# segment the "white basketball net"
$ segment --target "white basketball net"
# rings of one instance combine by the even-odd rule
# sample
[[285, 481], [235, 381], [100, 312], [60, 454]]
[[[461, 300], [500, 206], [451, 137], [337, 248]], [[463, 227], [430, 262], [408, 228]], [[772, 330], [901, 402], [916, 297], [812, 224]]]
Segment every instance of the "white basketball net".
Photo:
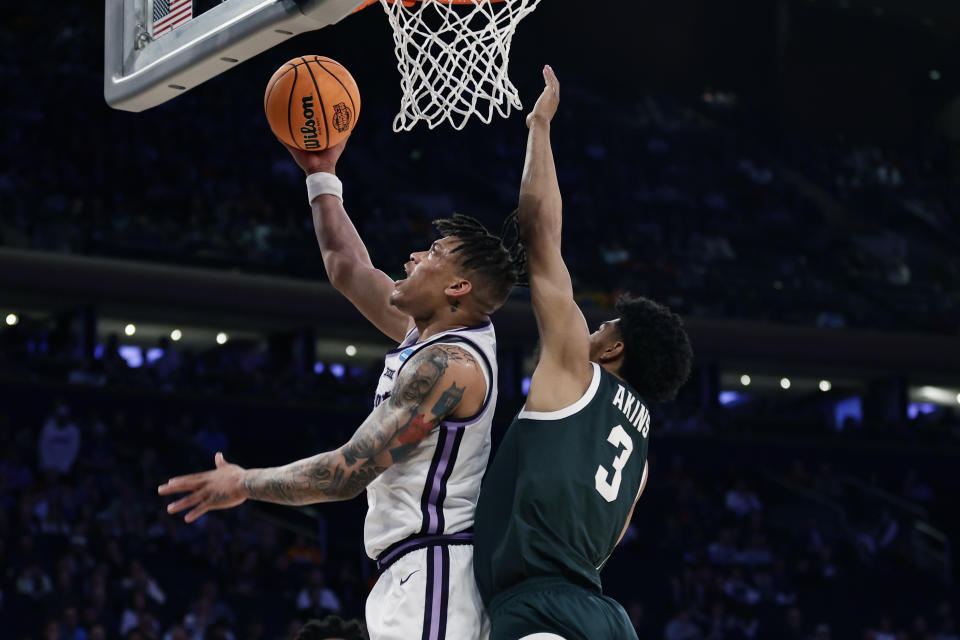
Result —
[[508, 76], [510, 46], [517, 24], [537, 7], [541, 0], [506, 0], [499, 2], [472, 0], [463, 4], [451, 4], [442, 0], [424, 0], [407, 7], [402, 1], [380, 0], [392, 26], [403, 94], [400, 111], [393, 122], [393, 131], [411, 130], [418, 121], [425, 121], [431, 130], [446, 120], [457, 130], [463, 130], [472, 114], [488, 125], [495, 111], [506, 119], [514, 108], [523, 108], [517, 90]]

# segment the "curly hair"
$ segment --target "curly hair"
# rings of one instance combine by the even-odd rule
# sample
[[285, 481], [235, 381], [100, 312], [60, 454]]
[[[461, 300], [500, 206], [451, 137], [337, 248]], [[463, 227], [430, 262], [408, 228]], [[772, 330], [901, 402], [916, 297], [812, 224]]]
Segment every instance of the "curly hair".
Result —
[[[456, 236], [462, 243], [452, 250], [462, 267], [478, 275], [482, 282], [482, 291], [478, 290], [478, 298], [486, 304], [489, 312], [495, 311], [505, 302], [514, 286], [526, 272], [526, 257], [518, 238], [506, 245], [503, 239], [491, 233], [475, 218], [460, 214], [454, 214], [449, 218], [434, 220], [433, 223], [443, 236]], [[503, 229], [505, 235], [516, 228], [517, 211], [506, 218]]]
[[297, 636], [296, 640], [325, 640], [331, 638], [342, 638], [346, 640], [366, 640], [366, 636], [359, 622], [355, 620], [345, 621], [338, 616], [332, 615], [322, 620], [310, 620], [302, 627]]
[[620, 375], [639, 392], [644, 399], [655, 402], [673, 401], [679, 389], [688, 379], [692, 368], [693, 353], [690, 341], [681, 318], [667, 307], [644, 297], [634, 297], [629, 294], [622, 294], [618, 299], [615, 306], [619, 316], [619, 329], [624, 346], [624, 361], [620, 369]]

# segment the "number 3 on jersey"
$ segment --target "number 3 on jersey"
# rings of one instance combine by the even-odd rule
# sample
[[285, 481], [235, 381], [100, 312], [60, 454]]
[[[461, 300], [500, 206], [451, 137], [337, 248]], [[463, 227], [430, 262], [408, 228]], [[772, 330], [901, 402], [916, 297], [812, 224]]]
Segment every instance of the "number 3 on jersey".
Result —
[[599, 494], [608, 502], [614, 502], [617, 497], [621, 483], [622, 471], [633, 450], [633, 443], [628, 433], [620, 425], [616, 425], [608, 436], [607, 441], [618, 448], [623, 447], [623, 451], [613, 460], [613, 478], [608, 482], [609, 472], [603, 465], [599, 465], [595, 477], [595, 487]]

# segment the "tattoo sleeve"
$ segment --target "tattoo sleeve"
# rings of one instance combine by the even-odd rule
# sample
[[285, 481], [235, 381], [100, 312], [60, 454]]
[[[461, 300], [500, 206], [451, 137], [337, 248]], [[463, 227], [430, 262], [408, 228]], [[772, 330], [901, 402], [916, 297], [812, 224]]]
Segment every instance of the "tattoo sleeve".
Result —
[[[402, 369], [394, 390], [388, 401], [381, 403], [362, 424], [348, 442], [337, 450], [320, 454], [280, 467], [250, 470], [242, 481], [250, 498], [281, 504], [294, 505], [348, 499], [356, 496], [391, 465], [406, 458], [436, 425], [458, 408], [469, 385], [483, 383], [483, 375], [478, 364], [470, 353], [455, 345], [437, 344], [426, 348], [416, 354]], [[428, 409], [431, 398], [437, 398]]]

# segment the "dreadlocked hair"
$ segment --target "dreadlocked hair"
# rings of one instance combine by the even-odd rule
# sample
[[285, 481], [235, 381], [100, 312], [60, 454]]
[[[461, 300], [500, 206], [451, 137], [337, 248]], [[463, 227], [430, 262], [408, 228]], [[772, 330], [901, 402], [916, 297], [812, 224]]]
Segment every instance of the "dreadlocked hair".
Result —
[[332, 615], [322, 620], [310, 620], [299, 631], [296, 640], [325, 640], [335, 638], [342, 638], [346, 640], [367, 640], [359, 622], [353, 620], [345, 621], [338, 616]]
[[504, 221], [501, 231], [501, 237], [505, 247], [510, 254], [512, 262], [517, 266], [518, 276], [517, 284], [526, 287], [530, 285], [527, 278], [528, 272], [528, 263], [525, 248], [520, 238], [519, 223], [519, 209], [515, 209]]
[[514, 237], [509, 246], [505, 245], [503, 239], [491, 233], [476, 218], [455, 213], [451, 217], [432, 221], [443, 237], [455, 236], [461, 243], [452, 250], [461, 267], [472, 272], [480, 280], [474, 290], [478, 299], [487, 307], [486, 312], [493, 312], [505, 302], [512, 289], [526, 272], [526, 258], [517, 231], [515, 210], [504, 223], [504, 234], [512, 228]]

